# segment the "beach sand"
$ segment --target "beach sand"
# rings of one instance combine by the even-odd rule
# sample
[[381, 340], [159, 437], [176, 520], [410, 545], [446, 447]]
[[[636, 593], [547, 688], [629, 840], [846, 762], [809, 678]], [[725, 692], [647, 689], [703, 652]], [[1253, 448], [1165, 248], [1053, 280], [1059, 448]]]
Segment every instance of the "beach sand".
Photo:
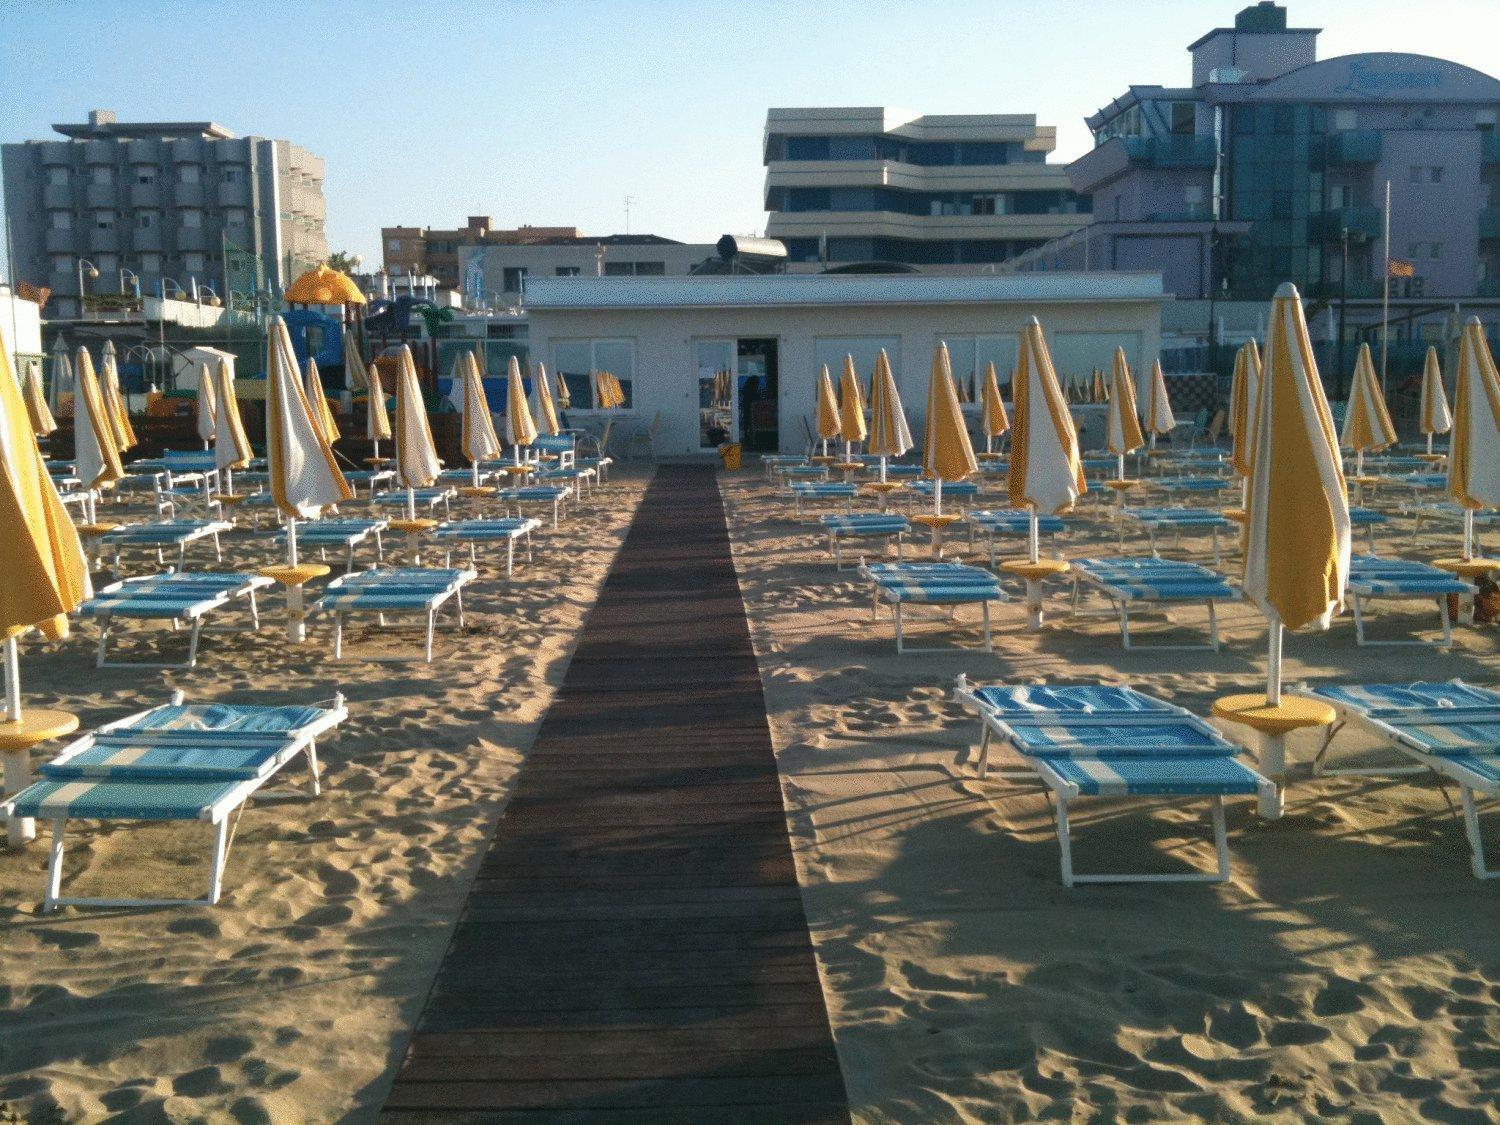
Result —
[[[421, 664], [419, 633], [378, 636], [373, 625], [353, 628], [345, 662], [332, 662], [330, 625], [315, 618], [307, 645], [286, 645], [280, 595], [267, 595], [259, 634], [206, 634], [195, 671], [94, 670], [94, 627], [83, 622], [61, 643], [22, 642], [23, 682], [27, 706], [60, 706], [79, 714], [86, 729], [161, 702], [178, 686], [191, 701], [312, 702], [345, 692], [350, 718], [320, 744], [324, 790], [320, 799], [251, 803], [237, 827], [218, 907], [40, 912], [47, 834], [23, 851], [0, 855], [0, 1103], [27, 1120], [95, 1120], [117, 1112], [127, 1120], [325, 1121], [374, 1118], [418, 1014], [481, 853], [643, 489], [642, 479], [616, 478], [558, 529], [538, 532], [535, 559], [506, 581], [501, 551], [480, 556], [481, 578], [466, 591], [467, 632], [459, 636], [451, 617], [440, 618], [435, 662]], [[64, 887], [73, 894], [202, 895], [211, 838], [206, 825], [83, 827], [71, 836]], [[276, 560], [276, 548], [242, 534], [227, 535], [222, 567], [205, 544], [189, 548], [190, 567], [247, 570]], [[155, 558], [138, 552], [124, 560], [129, 574], [155, 572]], [[398, 664], [363, 658], [414, 654]]]
[[[1473, 879], [1461, 825], [1431, 777], [1296, 779], [1284, 820], [1262, 821], [1244, 798], [1229, 806], [1232, 882], [1063, 888], [1050, 806], [1040, 792], [977, 779], [971, 760], [980, 725], [950, 697], [957, 674], [982, 682], [1087, 681], [1134, 685], [1205, 715], [1216, 696], [1265, 686], [1265, 626], [1247, 603], [1225, 607], [1222, 652], [1121, 651], [1117, 623], [1098, 599], [1073, 619], [1057, 586], [1044, 632], [1026, 633], [1019, 604], [997, 608], [997, 650], [896, 656], [889, 612], [872, 621], [867, 587], [851, 573], [836, 574], [817, 527], [796, 522], [753, 471], [722, 478], [768, 704], [806, 905], [854, 1115], [861, 1122], [1061, 1120], [1500, 1120], [1500, 885]], [[1074, 807], [1077, 869], [1180, 871], [1212, 862], [1203, 807], [1088, 800]], [[1287, 638], [1288, 680], [1384, 681], [1458, 677], [1493, 686], [1500, 667], [1500, 631], [1464, 627], [1452, 652], [1357, 646], [1347, 617], [1327, 633]], [[1073, 557], [1117, 553], [1105, 503], [1092, 495], [1062, 549]], [[1436, 527], [1413, 546], [1404, 518], [1382, 537], [1382, 551], [1426, 559], [1456, 549], [1457, 524]], [[913, 643], [978, 645], [977, 613], [965, 607], [959, 625], [915, 625]], [[1438, 615], [1431, 603], [1414, 603], [1374, 626], [1385, 637], [1413, 625], [1433, 636]], [[1334, 745], [1344, 760], [1375, 761], [1370, 740], [1346, 731]], [[1202, 637], [1202, 608], [1173, 611], [1178, 641]], [[1209, 562], [1208, 540], [1187, 540], [1173, 553]], [[1307, 763], [1315, 745], [1294, 742], [1293, 762]], [[1148, 616], [1137, 640], [1159, 640]], [[1496, 817], [1483, 819], [1494, 847]], [[1019, 539], [1001, 557], [1024, 553]]]

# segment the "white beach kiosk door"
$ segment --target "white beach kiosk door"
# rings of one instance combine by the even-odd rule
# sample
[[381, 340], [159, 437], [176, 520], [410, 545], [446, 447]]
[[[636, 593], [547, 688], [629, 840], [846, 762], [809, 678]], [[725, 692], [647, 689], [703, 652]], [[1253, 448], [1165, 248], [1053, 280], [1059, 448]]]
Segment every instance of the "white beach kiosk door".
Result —
[[713, 451], [726, 442], [735, 441], [739, 432], [737, 380], [736, 376], [737, 354], [736, 340], [731, 339], [711, 339], [696, 341], [699, 451], [704, 452]]

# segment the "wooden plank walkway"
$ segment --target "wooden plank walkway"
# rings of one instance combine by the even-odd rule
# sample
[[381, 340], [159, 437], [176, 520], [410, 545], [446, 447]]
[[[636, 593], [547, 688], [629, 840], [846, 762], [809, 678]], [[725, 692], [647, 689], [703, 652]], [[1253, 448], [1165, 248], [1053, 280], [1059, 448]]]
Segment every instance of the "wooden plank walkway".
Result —
[[762, 693], [714, 473], [702, 467], [662, 467], [649, 487], [489, 847], [384, 1111], [391, 1118], [606, 1122], [847, 1122], [847, 1103], [793, 866]]

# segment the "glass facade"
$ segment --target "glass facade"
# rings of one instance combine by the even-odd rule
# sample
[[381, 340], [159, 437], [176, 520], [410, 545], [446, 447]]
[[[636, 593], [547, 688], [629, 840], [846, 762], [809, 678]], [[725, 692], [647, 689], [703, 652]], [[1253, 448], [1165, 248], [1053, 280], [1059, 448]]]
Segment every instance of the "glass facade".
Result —
[[883, 160], [925, 166], [975, 166], [1045, 162], [1045, 153], [1026, 150], [1020, 142], [919, 142], [884, 136], [799, 136], [781, 137], [780, 152], [773, 155], [773, 159], [792, 161], [844, 161]]
[[[884, 261], [917, 265], [926, 264], [984, 264], [1004, 261], [1043, 244], [1040, 239], [990, 239], [928, 240], [864, 237], [836, 237], [828, 239], [828, 258], [829, 262]], [[817, 238], [789, 238], [784, 240], [790, 260], [796, 262], [814, 262], [819, 260], [819, 247]]]
[[610, 371], [619, 380], [625, 399], [622, 409], [633, 409], [633, 384], [635, 345], [632, 339], [559, 339], [552, 343], [553, 372], [564, 380], [574, 409], [596, 409], [593, 374], [599, 371]]
[[995, 192], [925, 192], [879, 187], [794, 188], [778, 189], [771, 202], [774, 210], [786, 212], [848, 212], [881, 211], [905, 214], [935, 216], [1033, 214], [1087, 214], [1092, 208], [1091, 198], [1060, 190], [1042, 190]]

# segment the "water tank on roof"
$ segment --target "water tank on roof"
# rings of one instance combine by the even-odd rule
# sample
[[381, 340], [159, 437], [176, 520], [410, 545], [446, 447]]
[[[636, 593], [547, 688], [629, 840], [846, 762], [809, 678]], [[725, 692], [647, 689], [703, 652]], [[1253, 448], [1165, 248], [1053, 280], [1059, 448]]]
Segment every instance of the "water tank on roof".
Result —
[[735, 259], [759, 259], [767, 262], [784, 260], [789, 256], [785, 246], [780, 240], [751, 236], [738, 236], [725, 234], [716, 242], [716, 250], [720, 257], [727, 261]]

